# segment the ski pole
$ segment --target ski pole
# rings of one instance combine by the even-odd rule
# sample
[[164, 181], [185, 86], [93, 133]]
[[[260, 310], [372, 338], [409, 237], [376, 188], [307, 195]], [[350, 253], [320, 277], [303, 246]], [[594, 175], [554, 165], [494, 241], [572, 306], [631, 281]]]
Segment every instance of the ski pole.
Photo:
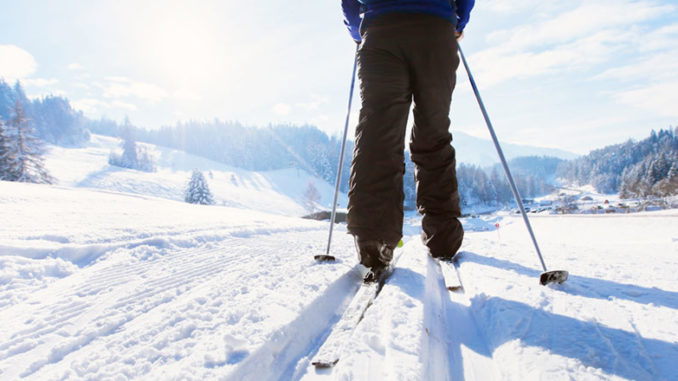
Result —
[[543, 285], [554, 282], [561, 283], [566, 281], [568, 277], [568, 271], [562, 270], [548, 271], [545, 264], [540, 250], [519, 193], [509, 169], [508, 165], [493, 128], [490, 119], [483, 102], [460, 45], [458, 47], [459, 52], [477, 101], [486, 123], [509, 183], [513, 194], [533, 243], [542, 266], [544, 272], [540, 276], [540, 283]]
[[342, 143], [337, 172], [337, 177], [335, 183], [335, 191], [331, 216], [327, 247], [325, 255], [317, 255], [313, 258], [318, 261], [334, 261], [336, 258], [330, 254], [330, 250], [334, 223], [335, 222], [336, 210], [338, 197], [343, 168], [343, 162], [347, 138], [352, 101], [353, 97], [357, 65], [358, 53], [359, 45], [356, 45], [356, 50], [354, 58], [354, 63], [352, 73], [348, 104]]

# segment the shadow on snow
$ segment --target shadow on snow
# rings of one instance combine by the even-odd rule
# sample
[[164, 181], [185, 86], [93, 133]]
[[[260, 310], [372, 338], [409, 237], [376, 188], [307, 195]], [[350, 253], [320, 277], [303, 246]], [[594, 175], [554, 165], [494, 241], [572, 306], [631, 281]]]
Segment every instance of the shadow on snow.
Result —
[[[598, 278], [589, 278], [570, 274], [567, 282], [562, 285], [556, 286], [558, 290], [569, 294], [591, 298], [608, 300], [612, 297], [619, 299], [624, 299], [638, 303], [645, 304], [652, 304], [678, 310], [678, 292], [667, 291], [654, 287], [650, 288], [628, 284], [620, 283]], [[467, 261], [513, 271], [534, 278], [536, 283], [541, 271], [523, 266], [510, 261], [484, 256], [470, 252], [465, 251], [463, 261]]]
[[[678, 344], [655, 339], [644, 338], [637, 333], [608, 327], [596, 321], [584, 321], [561, 315], [554, 314], [523, 303], [482, 295], [472, 298], [470, 308], [450, 301], [447, 308], [447, 317], [453, 321], [456, 313], [470, 312], [486, 340], [468, 339], [460, 334], [460, 341], [449, 343], [451, 356], [459, 352], [459, 347], [463, 345], [482, 355], [489, 356], [500, 346], [512, 340], [520, 340], [524, 345], [542, 348], [552, 353], [580, 361], [583, 365], [599, 369], [607, 373], [630, 379], [670, 379], [675, 376], [675, 360], [678, 356]], [[558, 286], [559, 291], [592, 298], [607, 299], [607, 295], [627, 299], [641, 303], [651, 303], [674, 308], [678, 306], [677, 293], [577, 276], [572, 276], [565, 285]], [[540, 272], [508, 261], [488, 257], [464, 251], [463, 262], [469, 261], [515, 271], [537, 279]], [[408, 285], [403, 288], [409, 294], [414, 286]]]

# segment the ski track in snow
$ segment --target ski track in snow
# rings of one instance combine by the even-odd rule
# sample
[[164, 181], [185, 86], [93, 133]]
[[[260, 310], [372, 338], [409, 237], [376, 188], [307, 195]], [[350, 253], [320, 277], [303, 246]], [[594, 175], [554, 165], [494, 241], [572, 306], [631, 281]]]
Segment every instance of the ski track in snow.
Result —
[[[310, 363], [359, 288], [360, 278], [351, 237], [336, 233], [332, 252], [339, 258], [335, 264], [318, 264], [311, 257], [325, 251], [326, 224], [220, 208], [195, 208], [157, 200], [86, 191], [73, 198], [67, 189], [14, 185], [29, 193], [15, 199], [0, 197], [4, 207], [20, 211], [32, 192], [48, 201], [51, 196], [65, 204], [83, 203], [92, 210], [102, 202], [118, 201], [115, 211], [129, 217], [108, 223], [106, 210], [86, 223], [69, 219], [66, 206], [43, 212], [43, 218], [18, 220], [18, 226], [43, 225], [50, 229], [2, 226], [0, 240], [14, 255], [0, 256], [2, 267], [0, 313], [0, 380], [102, 379], [345, 380], [389, 379], [406, 380], [572, 379], [597, 380], [678, 380], [678, 290], [675, 280], [678, 245], [675, 234], [676, 216], [670, 213], [624, 216], [535, 216], [532, 221], [549, 268], [570, 270], [570, 278], [564, 285], [539, 286], [538, 260], [519, 216], [503, 216], [464, 220], [467, 233], [458, 266], [464, 292], [447, 292], [441, 268], [429, 258], [417, 235], [407, 236], [394, 273], [350, 337], [349, 350], [331, 370], [316, 370]], [[134, 213], [145, 202], [183, 216], [170, 226], [163, 218]], [[89, 245], [102, 245], [91, 257], [71, 253]], [[41, 256], [39, 241], [48, 242], [58, 255]], [[404, 230], [414, 235], [419, 227], [412, 224]], [[498, 235], [494, 222], [502, 224]], [[346, 232], [339, 224], [337, 233]]]
[[[26, 303], [10, 307], [2, 311], [4, 316], [12, 316], [13, 324], [0, 330], [0, 364], [2, 378], [33, 377], [40, 379], [65, 376], [76, 377], [126, 375], [147, 377], [156, 372], [162, 378], [171, 374], [150, 365], [173, 360], [179, 362], [190, 357], [191, 347], [217, 341], [196, 337], [198, 332], [235, 331], [241, 320], [257, 321], [265, 319], [265, 311], [238, 303], [228, 308], [230, 298], [243, 297], [256, 300], [247, 296], [253, 283], [264, 281], [263, 289], [255, 287], [253, 291], [263, 298], [274, 299], [279, 285], [291, 281], [284, 278], [290, 275], [289, 267], [296, 268], [297, 276], [303, 276], [303, 270], [313, 263], [311, 253], [322, 250], [318, 245], [306, 245], [301, 237], [318, 236], [312, 233], [275, 233], [258, 238], [254, 248], [250, 238], [232, 238], [213, 248], [179, 251], [147, 261], [94, 266], [72, 279], [67, 278], [32, 296]], [[213, 358], [192, 359], [205, 364], [204, 369], [228, 368], [250, 354], [248, 348], [234, 348], [230, 351], [222, 349]], [[65, 361], [72, 365], [68, 370], [49, 366]], [[321, 289], [319, 285], [309, 284], [311, 297]], [[309, 252], [309, 256], [287, 256], [295, 251]], [[257, 324], [248, 324], [241, 334], [248, 330], [258, 331]], [[317, 268], [335, 271], [341, 264], [334, 268], [318, 264]], [[222, 370], [204, 374], [214, 376], [228, 373]], [[279, 275], [274, 274], [278, 266], [288, 268]], [[175, 346], [173, 355], [164, 354], [165, 349]], [[343, 290], [344, 286], [339, 280], [334, 289]], [[335, 300], [337, 295], [332, 295], [326, 300]]]

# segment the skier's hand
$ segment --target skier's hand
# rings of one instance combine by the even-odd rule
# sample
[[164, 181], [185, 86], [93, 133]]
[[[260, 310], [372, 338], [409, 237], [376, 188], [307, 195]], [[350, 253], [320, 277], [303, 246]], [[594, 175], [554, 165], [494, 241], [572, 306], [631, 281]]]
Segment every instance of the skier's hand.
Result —
[[462, 40], [464, 36], [464, 32], [463, 31], [459, 32], [461, 31], [456, 31], [455, 34], [457, 41], [461, 41]]

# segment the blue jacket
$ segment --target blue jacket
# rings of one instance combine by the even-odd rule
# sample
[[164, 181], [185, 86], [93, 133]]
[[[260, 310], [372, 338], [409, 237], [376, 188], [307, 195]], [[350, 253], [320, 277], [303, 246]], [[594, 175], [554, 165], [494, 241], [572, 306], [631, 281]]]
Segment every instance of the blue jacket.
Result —
[[457, 31], [461, 32], [469, 21], [471, 9], [473, 8], [475, 0], [342, 0], [342, 6], [346, 24], [353, 39], [358, 42], [361, 42], [360, 29], [360, 25], [363, 19], [369, 20], [383, 14], [391, 12], [402, 12], [425, 13], [435, 15], [450, 20], [456, 27]]

